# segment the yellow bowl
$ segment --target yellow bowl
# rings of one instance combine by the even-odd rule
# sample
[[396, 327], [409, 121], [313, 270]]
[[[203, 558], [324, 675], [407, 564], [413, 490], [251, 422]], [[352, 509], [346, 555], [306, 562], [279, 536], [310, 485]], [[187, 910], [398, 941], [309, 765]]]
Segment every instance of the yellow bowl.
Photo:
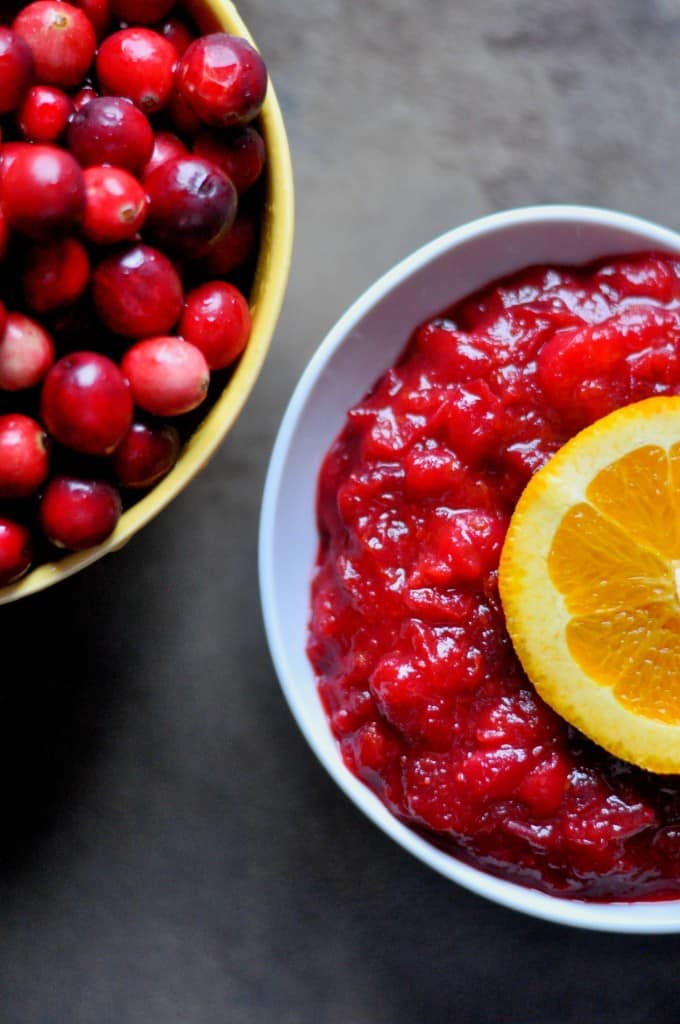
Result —
[[[265, 199], [258, 256], [250, 298], [252, 328], [249, 342], [238, 364], [220, 396], [185, 445], [173, 470], [122, 515], [115, 530], [105, 542], [95, 547], [40, 565], [16, 583], [0, 588], [0, 604], [13, 601], [43, 589], [75, 573], [107, 554], [120, 548], [167, 505], [207, 463], [239, 415], [257, 379], [268, 351], [283, 301], [291, 259], [294, 221], [293, 178], [288, 144], [280, 107], [270, 81], [260, 120], [267, 152]], [[189, 0], [184, 5], [203, 32], [219, 29], [254, 41], [231, 0]]]

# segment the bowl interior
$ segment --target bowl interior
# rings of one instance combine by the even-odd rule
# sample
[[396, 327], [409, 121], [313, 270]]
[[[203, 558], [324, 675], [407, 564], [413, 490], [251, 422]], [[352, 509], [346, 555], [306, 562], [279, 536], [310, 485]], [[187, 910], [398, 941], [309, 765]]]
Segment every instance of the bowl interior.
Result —
[[[252, 320], [249, 342], [222, 392], [185, 445], [173, 470], [123, 514], [113, 534], [100, 545], [39, 566], [16, 583], [0, 588], [0, 604], [7, 603], [40, 590], [71, 575], [107, 554], [120, 548], [167, 505], [207, 463], [239, 415], [260, 373], [272, 339], [284, 297], [291, 260], [294, 223], [294, 200], [293, 177], [286, 131], [276, 93], [270, 81], [259, 121], [267, 151], [266, 178], [258, 257], [249, 301]], [[255, 42], [231, 0], [186, 0], [185, 6], [202, 32], [223, 30]]]
[[489, 876], [438, 850], [393, 818], [378, 799], [344, 767], [318, 697], [315, 679], [305, 653], [309, 608], [309, 587], [317, 550], [315, 506], [317, 475], [325, 453], [343, 425], [347, 411], [397, 358], [417, 324], [497, 278], [532, 264], [582, 264], [603, 256], [646, 250], [680, 252], [680, 235], [645, 221], [608, 211], [568, 206], [527, 208], [487, 217], [447, 233], [408, 257], [362, 295], [328, 334], [302, 376], [283, 419], [271, 459], [263, 500], [260, 533], [260, 588], [265, 624], [272, 657], [287, 701], [311, 747], [338, 784], [371, 819], [408, 850], [442, 874], [497, 902], [550, 920], [597, 929], [634, 932], [680, 931], [680, 901], [595, 904], [557, 898]]

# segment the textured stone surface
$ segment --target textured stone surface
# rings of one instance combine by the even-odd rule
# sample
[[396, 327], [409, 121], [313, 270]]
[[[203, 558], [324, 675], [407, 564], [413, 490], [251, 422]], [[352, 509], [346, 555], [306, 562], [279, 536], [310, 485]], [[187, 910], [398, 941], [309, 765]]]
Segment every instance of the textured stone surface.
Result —
[[574, 932], [521, 917], [479, 900], [433, 874], [395, 847], [350, 806], [316, 764], [283, 704], [265, 647], [256, 588], [256, 518], [268, 455], [288, 394], [320, 337], [361, 289], [416, 245], [470, 217], [506, 207], [545, 201], [575, 201], [615, 206], [680, 227], [677, 55], [680, 13], [677, 0], [475, 0], [370, 0], [245, 0], [241, 8], [269, 62], [289, 127], [297, 180], [298, 228], [289, 293], [272, 353], [247, 409], [213, 462], [176, 502], [121, 553], [40, 597], [1, 611], [6, 666], [0, 698], [0, 797], [4, 814], [0, 859], [0, 1019], [7, 1024], [449, 1024], [677, 1021], [677, 938], [626, 938]]

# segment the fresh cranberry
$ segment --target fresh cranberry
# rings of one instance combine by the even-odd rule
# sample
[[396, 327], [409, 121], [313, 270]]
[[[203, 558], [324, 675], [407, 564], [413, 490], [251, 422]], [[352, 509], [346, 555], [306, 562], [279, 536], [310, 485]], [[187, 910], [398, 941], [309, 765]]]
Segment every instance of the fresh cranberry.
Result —
[[144, 25], [149, 25], [166, 17], [174, 5], [175, 0], [111, 0], [111, 7], [113, 12], [121, 21]]
[[41, 83], [59, 86], [65, 89], [77, 87], [85, 76], [95, 55], [96, 39], [92, 24], [84, 12], [63, 0], [37, 0], [21, 10], [14, 21], [13, 28], [30, 46], [34, 58], [36, 78]]
[[0, 262], [4, 261], [6, 256], [9, 238], [9, 230], [4, 212], [0, 205]]
[[208, 273], [217, 277], [226, 276], [246, 263], [255, 254], [257, 239], [257, 222], [252, 212], [240, 209], [230, 230], [211, 247], [205, 259], [205, 267]]
[[205, 124], [223, 127], [250, 121], [258, 115], [264, 102], [267, 85], [267, 71], [260, 54], [244, 39], [219, 32], [206, 35], [192, 43], [181, 58], [177, 71], [177, 89]]
[[141, 174], [142, 182], [155, 170], [167, 161], [178, 156], [186, 155], [187, 149], [185, 145], [175, 134], [165, 131], [157, 131], [154, 137], [154, 144], [152, 153]]
[[88, 85], [84, 87], [74, 94], [72, 98], [73, 105], [76, 112], [80, 110], [99, 95], [93, 87]]
[[86, 250], [80, 241], [71, 237], [60, 239], [54, 239], [44, 243], [33, 245], [27, 255], [22, 276], [22, 285], [26, 304], [31, 310], [41, 313], [48, 312], [73, 303], [84, 293], [90, 278], [90, 262]]
[[126, 337], [139, 338], [170, 330], [179, 318], [184, 303], [181, 280], [170, 260], [158, 250], [143, 244], [138, 244], [121, 252], [115, 253], [104, 259], [94, 271], [92, 284], [93, 298], [97, 312], [103, 323], [111, 330]]
[[177, 89], [173, 89], [168, 106], [166, 111], [173, 129], [185, 139], [190, 139], [196, 136], [204, 127], [203, 123], [183, 96]]
[[131, 391], [127, 381], [116, 364], [108, 358], [96, 352], [76, 352], [63, 357], [54, 364], [44, 381], [41, 398], [41, 416], [50, 434], [58, 441], [73, 450], [93, 455], [106, 455], [111, 453], [126, 433], [132, 421], [133, 405]]
[[79, 7], [88, 17], [93, 27], [97, 40], [103, 39], [106, 34], [111, 22], [111, 9], [109, 0], [73, 0], [75, 6]]
[[149, 230], [162, 245], [189, 256], [196, 257], [205, 254], [213, 243], [229, 230], [234, 220], [237, 206], [237, 198], [234, 186], [222, 171], [209, 161], [197, 156], [180, 156], [167, 161], [146, 177], [144, 184], [150, 200], [148, 223]]
[[51, 337], [42, 326], [21, 313], [12, 312], [7, 315], [5, 330], [0, 337], [0, 389], [7, 391], [17, 391], [36, 386], [46, 375], [54, 361], [54, 345]]
[[171, 43], [151, 29], [139, 27], [124, 29], [108, 37], [102, 44], [97, 55], [96, 68], [100, 87], [104, 93], [128, 98], [147, 114], [152, 114], [162, 109], [169, 100], [173, 87], [177, 54]]
[[135, 489], [143, 489], [151, 486], [167, 474], [177, 461], [180, 445], [179, 434], [175, 428], [167, 424], [148, 424], [140, 421], [133, 423], [128, 432], [116, 449], [112, 457], [112, 463], [118, 482], [125, 487]]
[[108, 97], [94, 97], [78, 111], [72, 118], [67, 131], [66, 142], [69, 150], [82, 166], [88, 166], [109, 163], [123, 168], [133, 174], [138, 174], [148, 161], [153, 151], [154, 139], [153, 130], [146, 116], [126, 98]]
[[242, 125], [230, 129], [220, 135], [213, 132], [202, 131], [193, 142], [193, 152], [215, 163], [231, 180], [239, 194], [246, 192], [257, 182], [262, 173], [265, 161], [265, 147], [263, 138], [252, 125]]
[[29, 568], [33, 558], [30, 533], [24, 526], [2, 516], [0, 520], [0, 585], [5, 585], [14, 582], [23, 576]]
[[38, 240], [63, 231], [79, 223], [84, 208], [85, 192], [82, 171], [73, 157], [62, 149], [51, 145], [19, 143], [13, 151], [11, 160], [4, 159], [0, 168], [0, 186], [2, 190], [4, 212], [10, 227]]
[[34, 65], [32, 52], [27, 42], [16, 32], [6, 27], [0, 26], [0, 116], [13, 111], [18, 108], [33, 78]]
[[184, 339], [197, 347], [203, 354], [210, 369], [215, 370], [226, 367], [238, 357], [245, 347], [249, 337], [251, 321], [248, 303], [240, 291], [231, 284], [217, 281], [202, 284], [187, 294], [184, 312], [179, 323], [179, 332]]
[[48, 143], [55, 142], [63, 133], [66, 128], [69, 118], [74, 111], [74, 105], [70, 97], [62, 90], [54, 86], [44, 85], [34, 85], [27, 92], [18, 111], [17, 122], [26, 141]]
[[181, 57], [192, 42], [196, 38], [195, 34], [183, 19], [175, 15], [171, 15], [155, 26], [155, 30], [170, 42], [173, 46], [178, 56]]
[[197, 407], [206, 398], [209, 382], [209, 369], [202, 353], [194, 346], [179, 337], [152, 337], [138, 342], [129, 349], [123, 358], [121, 368], [130, 383], [136, 404], [145, 411], [160, 417], [171, 417], [185, 413]]
[[86, 202], [82, 225], [83, 234], [91, 241], [100, 244], [111, 244], [131, 239], [137, 234], [146, 219], [148, 204], [147, 195], [137, 179], [120, 167], [94, 166], [85, 169]]
[[117, 490], [108, 483], [59, 475], [50, 480], [43, 494], [39, 512], [42, 529], [49, 541], [56, 546], [74, 551], [82, 550], [102, 542], [113, 532], [121, 514], [121, 501]]
[[48, 475], [49, 461], [46, 436], [40, 424], [35, 420], [23, 414], [13, 413], [0, 416], [0, 498], [5, 499], [25, 498], [36, 492]]

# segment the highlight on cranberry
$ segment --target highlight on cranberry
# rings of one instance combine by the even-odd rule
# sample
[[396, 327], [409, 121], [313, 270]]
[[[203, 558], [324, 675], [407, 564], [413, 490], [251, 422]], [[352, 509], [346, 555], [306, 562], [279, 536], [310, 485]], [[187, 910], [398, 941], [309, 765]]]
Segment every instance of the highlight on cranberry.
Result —
[[267, 67], [249, 42], [220, 31], [203, 36], [182, 5], [170, 0], [36, 0], [0, 6], [0, 587], [17, 580], [32, 567], [56, 557], [61, 549], [78, 552], [107, 539], [125, 510], [172, 470], [189, 435], [223, 388], [250, 337], [249, 301], [262, 211], [265, 146], [258, 120], [267, 89]]

